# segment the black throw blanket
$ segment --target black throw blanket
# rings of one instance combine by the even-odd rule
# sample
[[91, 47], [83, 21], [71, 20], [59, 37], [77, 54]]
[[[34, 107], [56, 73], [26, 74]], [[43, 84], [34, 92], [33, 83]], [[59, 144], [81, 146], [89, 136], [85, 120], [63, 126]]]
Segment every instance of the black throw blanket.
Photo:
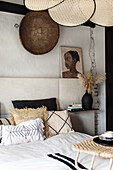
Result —
[[[73, 159], [59, 153], [55, 153], [55, 155], [52, 155], [52, 154], [48, 154], [49, 157], [55, 159], [67, 165], [67, 166], [70, 167], [70, 169], [72, 169], [72, 170], [77, 170], [74, 165], [75, 165], [75, 160], [73, 160]], [[84, 166], [79, 163], [78, 163], [79, 167], [83, 169], [86, 169]], [[64, 158], [64, 159], [61, 159], [61, 158]], [[65, 159], [65, 160], [64, 160]]]

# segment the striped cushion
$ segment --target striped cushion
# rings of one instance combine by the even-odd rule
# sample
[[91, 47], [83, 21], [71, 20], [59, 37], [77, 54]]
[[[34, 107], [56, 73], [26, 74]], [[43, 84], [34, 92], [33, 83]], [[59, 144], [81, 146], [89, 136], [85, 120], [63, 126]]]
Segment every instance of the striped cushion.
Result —
[[0, 125], [11, 125], [11, 122], [9, 118], [0, 118]]

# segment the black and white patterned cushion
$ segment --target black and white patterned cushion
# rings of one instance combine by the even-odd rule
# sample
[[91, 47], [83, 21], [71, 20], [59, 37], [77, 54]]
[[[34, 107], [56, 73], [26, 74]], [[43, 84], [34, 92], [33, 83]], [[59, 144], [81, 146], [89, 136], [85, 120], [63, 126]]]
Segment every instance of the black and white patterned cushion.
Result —
[[66, 133], [73, 132], [72, 125], [70, 120], [70, 116], [68, 114], [67, 110], [63, 111], [51, 111], [53, 112], [49, 111], [48, 113], [49, 115], [47, 121], [49, 129], [48, 132], [48, 137], [50, 137], [54, 135], [56, 135], [62, 133]]

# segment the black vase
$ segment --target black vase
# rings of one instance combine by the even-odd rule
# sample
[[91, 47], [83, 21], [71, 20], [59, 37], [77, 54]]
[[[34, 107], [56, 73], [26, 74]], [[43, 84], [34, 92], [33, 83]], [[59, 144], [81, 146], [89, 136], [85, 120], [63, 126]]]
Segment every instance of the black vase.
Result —
[[93, 99], [92, 94], [88, 93], [86, 89], [86, 93], [83, 95], [82, 100], [82, 106], [84, 110], [91, 110], [92, 109]]

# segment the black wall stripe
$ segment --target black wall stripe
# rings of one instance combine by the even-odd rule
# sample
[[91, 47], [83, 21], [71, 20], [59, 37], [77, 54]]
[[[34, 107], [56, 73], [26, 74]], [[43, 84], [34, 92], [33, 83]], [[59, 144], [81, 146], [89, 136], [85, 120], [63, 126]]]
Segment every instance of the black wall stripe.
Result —
[[0, 11], [2, 11], [12, 13], [24, 15], [30, 11], [29, 9], [28, 11], [27, 7], [26, 9], [24, 5], [20, 5], [7, 2], [0, 1]]

